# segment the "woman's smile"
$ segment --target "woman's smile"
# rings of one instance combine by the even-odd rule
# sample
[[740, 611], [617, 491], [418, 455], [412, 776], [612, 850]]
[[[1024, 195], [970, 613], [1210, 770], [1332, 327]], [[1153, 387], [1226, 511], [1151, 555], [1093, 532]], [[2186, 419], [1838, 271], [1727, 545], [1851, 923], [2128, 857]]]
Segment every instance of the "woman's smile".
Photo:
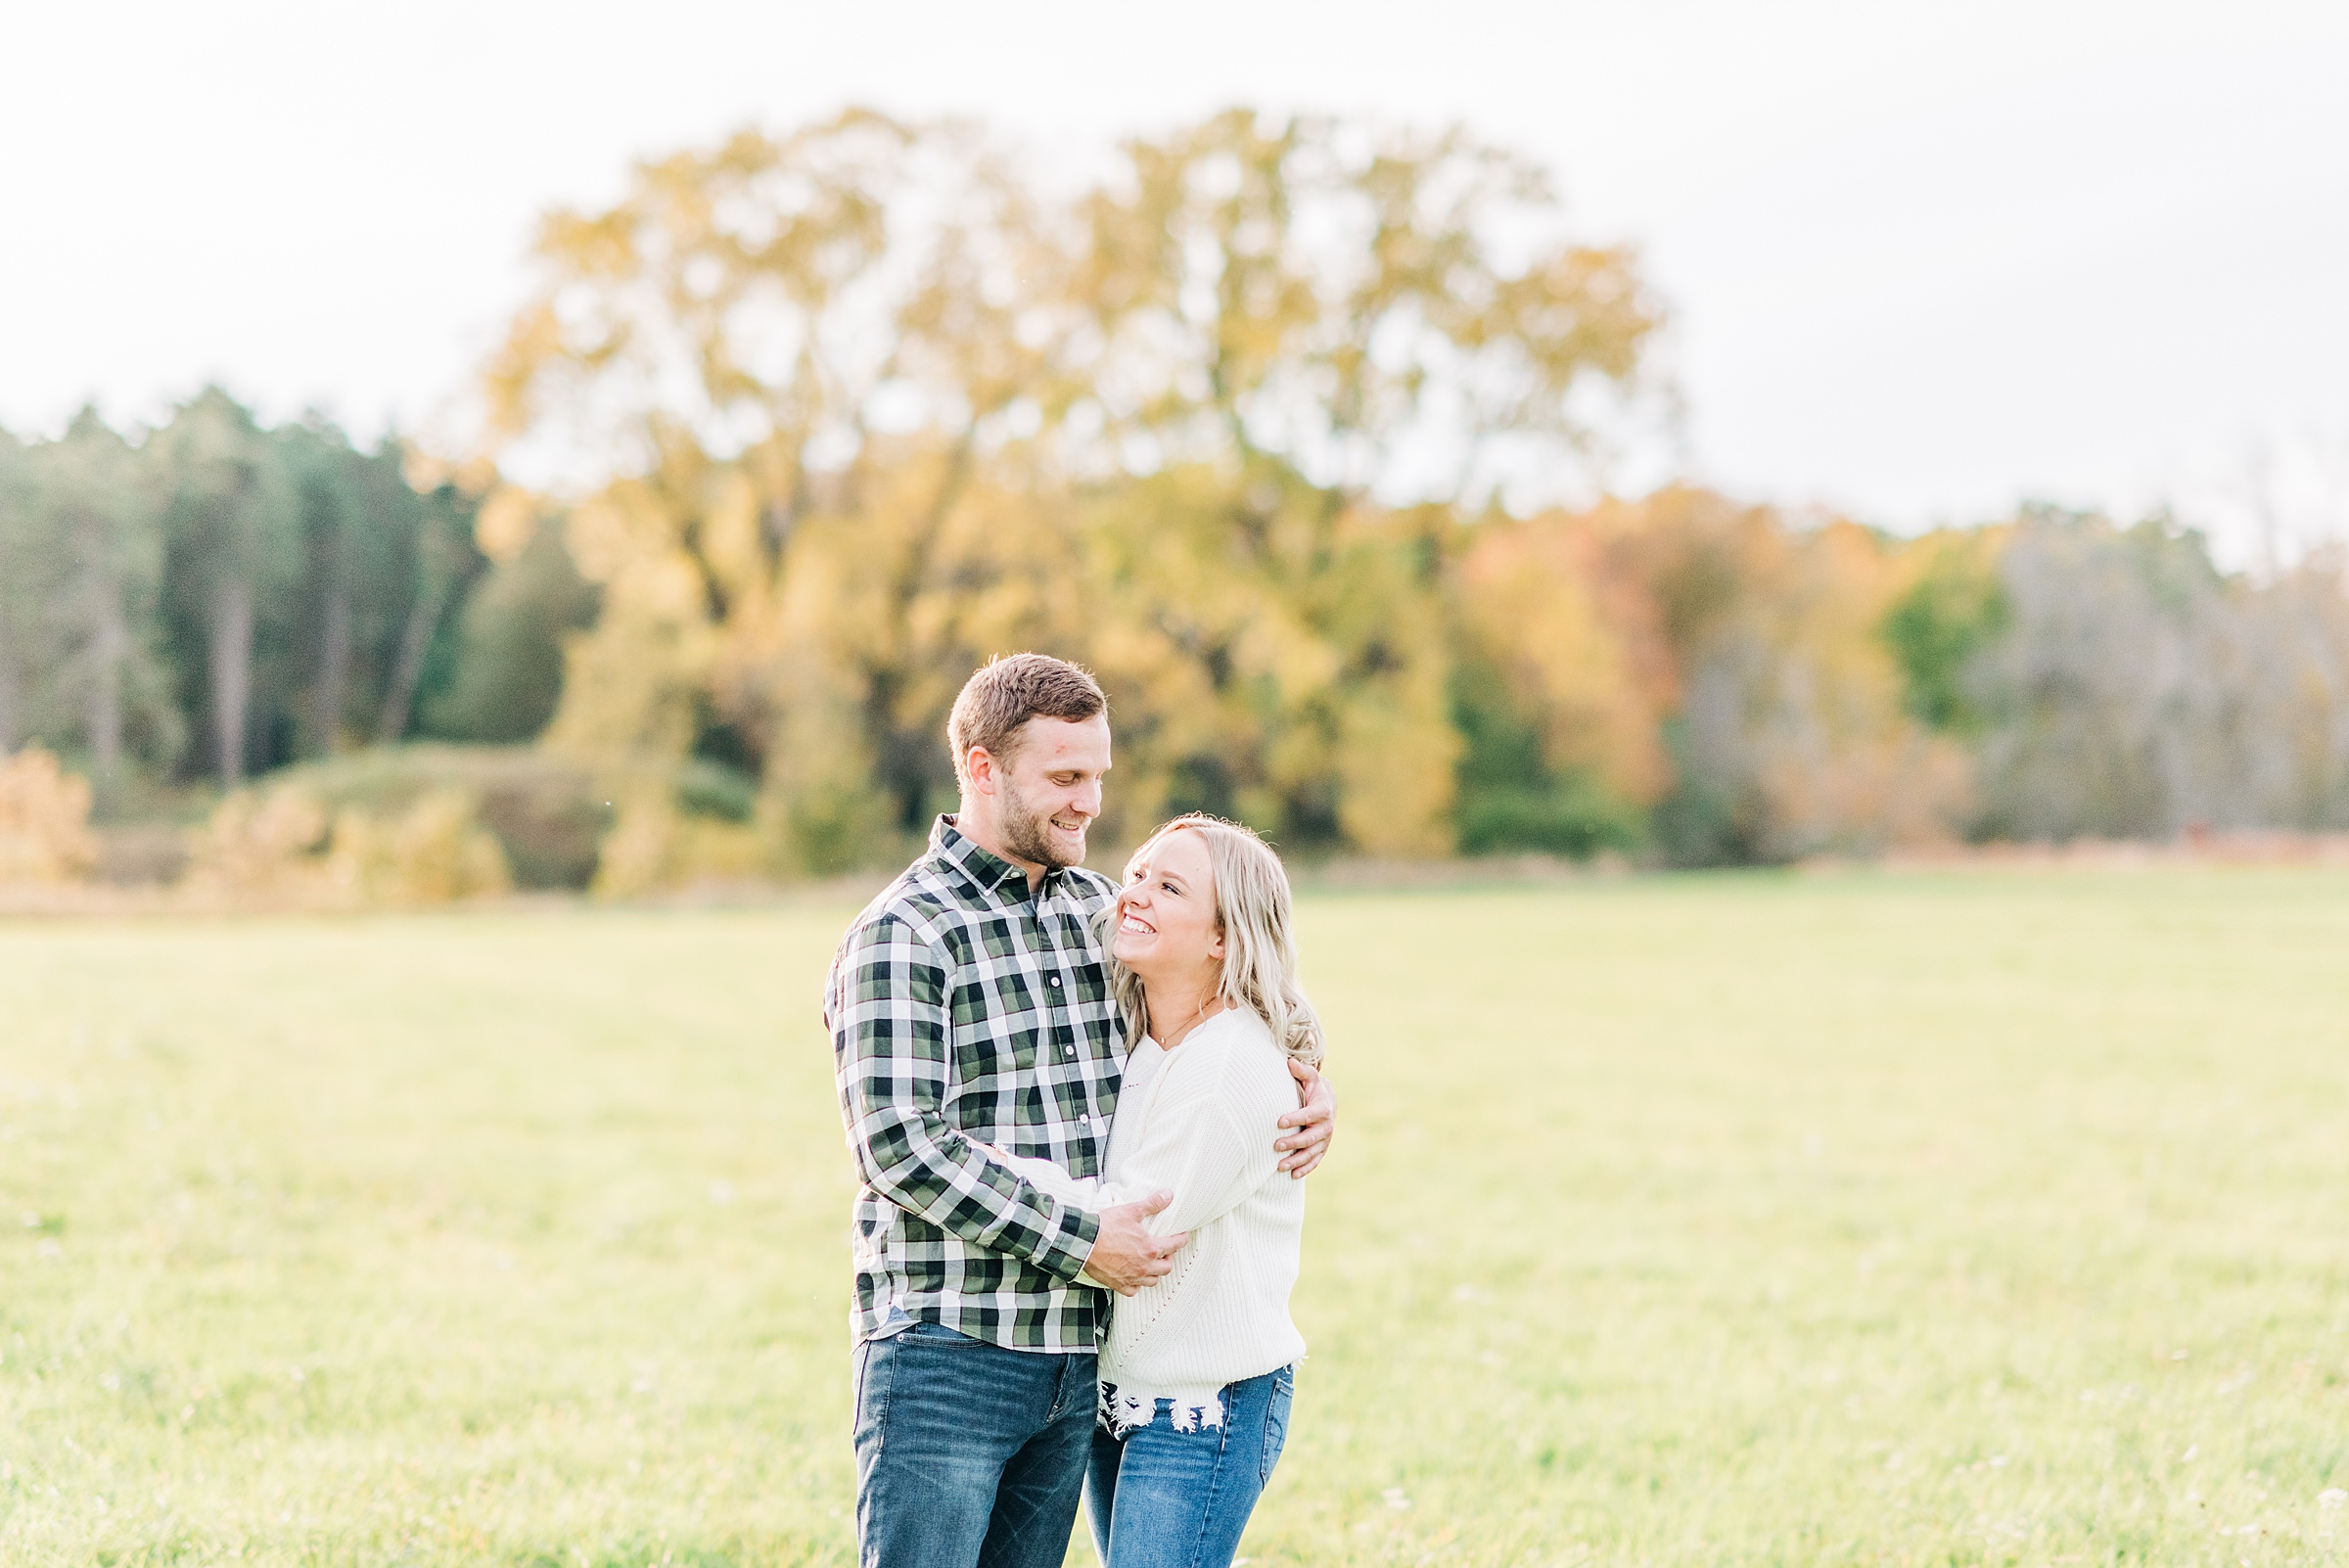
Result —
[[1187, 993], [1203, 985], [1211, 992], [1223, 955], [1216, 911], [1213, 866], [1203, 841], [1194, 833], [1165, 834], [1144, 847], [1128, 864], [1126, 884], [1120, 893], [1111, 952], [1151, 986]]

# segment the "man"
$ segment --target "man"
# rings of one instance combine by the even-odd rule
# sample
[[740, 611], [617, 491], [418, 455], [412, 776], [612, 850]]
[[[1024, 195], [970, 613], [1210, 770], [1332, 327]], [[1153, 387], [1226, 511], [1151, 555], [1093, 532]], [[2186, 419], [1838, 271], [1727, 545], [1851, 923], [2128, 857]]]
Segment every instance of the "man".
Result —
[[[1057, 1201], [987, 1157], [977, 1142], [1056, 1162], [1081, 1178], [1101, 1174], [1125, 1044], [1092, 917], [1115, 896], [1113, 882], [1080, 867], [1112, 752], [1105, 697], [1088, 673], [1057, 659], [1024, 653], [989, 663], [960, 692], [947, 726], [961, 793], [957, 812], [935, 823], [928, 851], [852, 924], [832, 967], [825, 1001], [848, 1137], [862, 1181], [853, 1209], [856, 1282], [854, 1409], [859, 1562], [869, 1568], [1058, 1568], [1072, 1532], [1096, 1410], [1095, 1353], [1108, 1303], [1080, 1273], [1126, 1294], [1167, 1273], [1183, 1235], [1152, 1236], [1145, 1223], [1172, 1194], [1092, 1214]], [[1325, 1152], [1333, 1119], [1327, 1084], [1298, 1068], [1311, 1099], [1283, 1119], [1283, 1167], [1301, 1179]]]

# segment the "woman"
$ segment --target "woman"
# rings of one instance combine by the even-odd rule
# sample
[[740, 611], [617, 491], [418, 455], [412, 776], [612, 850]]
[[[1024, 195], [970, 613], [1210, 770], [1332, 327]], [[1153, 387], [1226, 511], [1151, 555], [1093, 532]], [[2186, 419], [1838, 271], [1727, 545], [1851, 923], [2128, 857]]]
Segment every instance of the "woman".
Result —
[[1102, 1208], [1161, 1189], [1174, 1194], [1151, 1228], [1190, 1234], [1166, 1279], [1116, 1302], [1100, 1360], [1101, 1410], [1086, 1490], [1092, 1531], [1106, 1568], [1226, 1568], [1284, 1443], [1295, 1365], [1306, 1348], [1287, 1312], [1299, 1265], [1305, 1187], [1276, 1170], [1276, 1119], [1297, 1104], [1288, 1058], [1319, 1063], [1320, 1026], [1296, 978], [1291, 893], [1278, 857], [1247, 827], [1193, 814], [1169, 821], [1129, 860], [1125, 887], [1108, 912], [1113, 986], [1128, 1022], [1128, 1052], [1102, 1179], [1080, 1181], [1046, 1161], [1005, 1158], [1025, 1176], [1069, 1201]]

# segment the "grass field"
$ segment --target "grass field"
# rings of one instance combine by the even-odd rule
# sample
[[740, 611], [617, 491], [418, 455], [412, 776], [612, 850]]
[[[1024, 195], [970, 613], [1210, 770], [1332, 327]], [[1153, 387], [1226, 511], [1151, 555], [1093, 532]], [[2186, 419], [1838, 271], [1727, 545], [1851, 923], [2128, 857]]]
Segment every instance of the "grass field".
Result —
[[[1311, 1343], [1289, 1450], [1243, 1550], [1257, 1563], [2269, 1564], [2336, 1561], [2349, 1535], [2349, 877], [2329, 872], [1636, 878], [1539, 889], [1313, 896], [1304, 910], [1310, 979], [1331, 1023], [1343, 1131], [1313, 1195], [1298, 1318]], [[812, 903], [746, 912], [537, 911], [299, 923], [9, 925], [0, 941], [0, 1563], [608, 1564], [848, 1562], [847, 1170], [813, 996], [846, 907]]]

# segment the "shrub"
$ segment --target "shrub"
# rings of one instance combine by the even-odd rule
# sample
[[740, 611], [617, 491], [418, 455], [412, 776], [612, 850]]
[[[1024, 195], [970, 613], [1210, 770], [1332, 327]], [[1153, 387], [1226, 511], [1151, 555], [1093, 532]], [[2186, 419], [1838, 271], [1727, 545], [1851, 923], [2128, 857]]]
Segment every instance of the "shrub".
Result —
[[481, 819], [479, 796], [460, 788], [437, 788], [406, 803], [374, 809], [351, 804], [333, 810], [300, 780], [234, 793], [222, 802], [192, 845], [190, 885], [246, 903], [314, 907], [354, 907], [431, 903], [503, 893], [514, 884], [501, 843]]
[[621, 787], [626, 792], [615, 827], [606, 838], [592, 891], [604, 898], [628, 898], [709, 882], [728, 883], [755, 880], [769, 872], [770, 853], [764, 838], [755, 825], [679, 809], [677, 785], [654, 772]]
[[192, 835], [188, 881], [192, 886], [244, 900], [315, 902], [327, 890], [315, 853], [325, 845], [329, 816], [317, 800], [296, 788], [280, 787], [237, 791], [221, 801], [205, 827]]
[[346, 897], [366, 904], [408, 904], [441, 902], [509, 891], [514, 881], [500, 840], [480, 821], [478, 798], [459, 789], [439, 789], [421, 797], [396, 818], [382, 819], [352, 807], [338, 813], [324, 869], [328, 878]]
[[1569, 783], [1546, 789], [1488, 789], [1464, 796], [1457, 809], [1460, 849], [1467, 854], [1530, 852], [1586, 858], [1603, 850], [1629, 852], [1640, 847], [1641, 825], [1635, 810], [1591, 790]]
[[353, 809], [380, 823], [403, 818], [429, 797], [452, 792], [473, 802], [472, 813], [494, 839], [515, 886], [527, 889], [584, 889], [595, 877], [601, 845], [614, 819], [608, 797], [585, 770], [532, 748], [425, 745], [368, 751], [289, 770], [278, 777], [317, 799], [333, 818]]
[[96, 865], [99, 845], [87, 827], [92, 798], [91, 787], [84, 778], [65, 771], [52, 752], [28, 747], [0, 762], [0, 885], [56, 885], [83, 880]]

